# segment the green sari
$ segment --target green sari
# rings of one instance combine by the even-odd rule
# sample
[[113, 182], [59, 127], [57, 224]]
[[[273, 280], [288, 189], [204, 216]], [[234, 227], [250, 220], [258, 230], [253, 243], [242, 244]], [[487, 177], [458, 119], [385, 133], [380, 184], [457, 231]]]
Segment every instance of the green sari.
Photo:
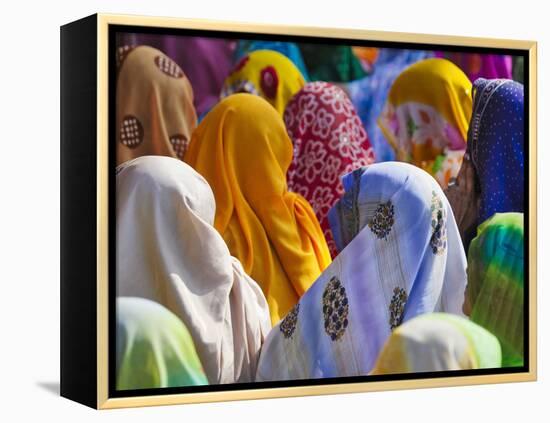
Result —
[[495, 335], [499, 340], [502, 347], [503, 359], [502, 367], [512, 367], [523, 366], [524, 322], [524, 238], [523, 213], [497, 213], [479, 226], [477, 236], [471, 243], [468, 254], [468, 284], [466, 296], [466, 300], [471, 307], [470, 317], [472, 321], [484, 327]]
[[344, 83], [362, 78], [366, 75], [357, 57], [354, 55], [350, 46], [340, 46], [316, 44], [304, 44], [299, 44], [299, 46], [311, 81], [323, 81], [340, 83]]
[[187, 329], [178, 317], [159, 304], [146, 299], [134, 297], [118, 297], [117, 302], [117, 330], [116, 334], [117, 356], [116, 367], [117, 379], [116, 384], [117, 390], [126, 390], [204, 385], [208, 383], [195, 349], [193, 341]]

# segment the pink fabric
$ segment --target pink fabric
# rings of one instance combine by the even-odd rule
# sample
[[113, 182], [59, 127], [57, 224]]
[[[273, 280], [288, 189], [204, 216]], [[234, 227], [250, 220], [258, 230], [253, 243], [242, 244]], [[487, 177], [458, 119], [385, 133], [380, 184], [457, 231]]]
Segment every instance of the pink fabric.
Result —
[[313, 82], [305, 85], [300, 92], [291, 99], [286, 108], [284, 118], [288, 133], [294, 144], [294, 157], [287, 175], [289, 190], [299, 193], [309, 201], [315, 212], [325, 236], [333, 258], [338, 254], [327, 217], [329, 209], [334, 205], [344, 192], [340, 177], [357, 168], [374, 163], [374, 153], [366, 132], [350, 100], [344, 91], [337, 86], [324, 82]]
[[436, 57], [442, 57], [450, 60], [463, 70], [471, 81], [473, 82], [479, 78], [494, 79], [512, 79], [512, 57], [508, 55], [487, 54], [467, 53], [436, 52]]

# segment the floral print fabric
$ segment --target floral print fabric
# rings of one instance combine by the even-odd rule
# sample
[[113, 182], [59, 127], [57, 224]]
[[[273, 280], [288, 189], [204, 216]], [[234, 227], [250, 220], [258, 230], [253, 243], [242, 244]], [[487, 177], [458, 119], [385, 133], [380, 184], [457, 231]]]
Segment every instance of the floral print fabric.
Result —
[[415, 63], [400, 74], [393, 84], [390, 90], [386, 104], [378, 120], [380, 128], [395, 152], [395, 158], [400, 161], [411, 163], [425, 170], [433, 176], [444, 189], [451, 179], [457, 176], [465, 149], [468, 125], [472, 110], [471, 84], [464, 72], [451, 62], [444, 59], [432, 58]]
[[300, 194], [310, 202], [320, 223], [333, 258], [337, 253], [327, 216], [329, 210], [343, 194], [344, 190], [340, 177], [356, 169], [374, 162], [374, 153], [365, 130], [350, 100], [343, 90], [336, 86], [325, 82], [313, 82], [305, 85], [300, 92], [293, 97], [287, 106], [284, 115], [285, 124], [294, 146], [294, 157], [287, 174], [289, 189]]

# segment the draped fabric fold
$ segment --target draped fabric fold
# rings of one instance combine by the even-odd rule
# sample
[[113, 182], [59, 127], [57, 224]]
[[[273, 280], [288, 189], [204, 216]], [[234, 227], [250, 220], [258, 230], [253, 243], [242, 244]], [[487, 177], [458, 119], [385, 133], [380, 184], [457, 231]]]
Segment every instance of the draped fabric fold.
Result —
[[272, 320], [275, 324], [297, 301], [330, 262], [330, 254], [320, 226], [310, 205], [301, 195], [287, 191], [286, 173], [292, 159], [292, 144], [288, 136], [282, 119], [266, 101], [257, 96], [242, 93], [230, 96], [219, 103], [205, 118], [194, 133], [185, 161], [203, 175], [213, 189], [217, 207], [215, 222], [215, 227], [224, 238], [232, 254], [240, 260], [246, 272], [258, 282], [266, 296], [269, 306]]
[[414, 318], [397, 328], [390, 336], [379, 356], [371, 374], [376, 375], [384, 374], [415, 373], [474, 369], [491, 368], [501, 368], [501, 349], [498, 339], [490, 332], [465, 318], [445, 313], [429, 313]]
[[184, 72], [193, 87], [194, 95], [194, 105], [199, 116], [204, 114], [218, 102], [221, 87], [228, 72], [232, 69], [236, 44], [235, 40], [218, 38], [147, 33], [132, 33], [120, 32], [116, 35], [119, 51], [124, 52], [128, 47], [144, 45], [158, 49], [173, 60]]
[[202, 385], [209, 384], [198, 356], [191, 336], [185, 326], [177, 316], [159, 304], [143, 298], [131, 297], [118, 297], [116, 308], [117, 321], [116, 340], [116, 368], [117, 378], [116, 385], [118, 390], [146, 389]]
[[373, 63], [370, 74], [360, 79], [346, 84], [351, 99], [356, 108], [357, 112], [365, 127], [374, 150], [377, 161], [387, 161], [394, 160], [395, 153], [377, 123], [378, 118], [382, 111], [392, 84], [402, 71], [411, 65], [419, 61], [433, 56], [433, 52], [418, 50], [412, 50], [389, 48], [379, 48], [377, 58]]
[[522, 366], [524, 361], [523, 353], [524, 327], [524, 217], [523, 213], [497, 213], [478, 227], [478, 236], [471, 242], [468, 254], [468, 284], [466, 299], [468, 306], [471, 310], [470, 315], [471, 320], [484, 327], [497, 336], [502, 346], [503, 356], [503, 367], [516, 366]]
[[131, 296], [145, 298], [160, 303], [180, 318], [190, 333], [210, 384], [253, 381], [260, 348], [270, 328], [268, 306], [261, 289], [244, 271], [239, 261], [231, 256], [225, 243], [213, 226], [216, 206], [213, 193], [207, 182], [187, 164], [172, 158], [148, 155], [125, 163], [117, 168], [116, 186], [117, 296]]
[[380, 351], [393, 329], [417, 315], [439, 311], [461, 315], [466, 281], [466, 259], [452, 211], [439, 185], [429, 174], [414, 166], [405, 163], [387, 162], [362, 168], [345, 177], [359, 180], [359, 196], [349, 211], [335, 217], [344, 220], [332, 228], [334, 233], [338, 233], [340, 227], [350, 225], [356, 231], [341, 252], [302, 297], [298, 303], [270, 333], [262, 349], [256, 380], [285, 380], [366, 375], [371, 371]]
[[177, 64], [159, 50], [146, 46], [140, 46], [133, 48], [121, 48], [120, 63], [116, 92], [116, 158], [117, 164], [145, 155], [160, 155], [182, 159], [198, 119], [193, 104], [193, 89], [186, 76]]
[[471, 83], [463, 72], [456, 65], [445, 59], [431, 58], [413, 64], [399, 75], [391, 87], [385, 107], [378, 119], [378, 123], [385, 136], [395, 151], [397, 160], [411, 163], [429, 172], [445, 188], [450, 180], [458, 174], [465, 149], [469, 122], [472, 111]]
[[480, 200], [478, 222], [480, 224], [496, 213], [524, 211], [524, 176], [525, 170], [524, 159], [524, 86], [511, 80], [499, 79], [488, 80], [479, 78], [474, 84], [474, 105], [468, 138], [468, 146], [478, 179], [480, 191]]
[[301, 194], [312, 206], [321, 225], [332, 256], [335, 257], [337, 253], [327, 216], [329, 210], [345, 191], [339, 178], [355, 169], [374, 162], [374, 154], [366, 132], [349, 98], [341, 88], [327, 82], [313, 82], [305, 85], [288, 103], [284, 116], [285, 124], [294, 146], [294, 156], [287, 177], [290, 190]]

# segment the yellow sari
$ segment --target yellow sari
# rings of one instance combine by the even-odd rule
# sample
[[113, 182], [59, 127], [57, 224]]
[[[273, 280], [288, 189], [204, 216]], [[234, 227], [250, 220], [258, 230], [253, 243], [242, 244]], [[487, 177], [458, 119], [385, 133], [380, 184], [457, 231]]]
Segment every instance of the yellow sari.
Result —
[[235, 93], [244, 92], [261, 96], [271, 104], [282, 116], [289, 101], [305, 84], [305, 78], [291, 60], [279, 52], [270, 50], [258, 50], [250, 53], [242, 58], [231, 73], [226, 79], [221, 94], [221, 99]]
[[458, 174], [466, 146], [467, 133], [472, 110], [471, 83], [461, 69], [446, 59], [430, 58], [414, 64], [401, 73], [392, 86], [385, 106], [378, 122], [383, 134], [395, 151], [397, 160], [411, 163], [428, 171], [444, 189], [450, 180]]
[[226, 242], [232, 255], [240, 260], [244, 269], [261, 287], [267, 299], [272, 322], [276, 323], [295, 305], [300, 297], [331, 262], [330, 254], [319, 223], [311, 206], [301, 195], [287, 191], [286, 173], [292, 159], [293, 148], [282, 119], [265, 100], [251, 94], [235, 94], [221, 101], [204, 119], [194, 133], [184, 160], [205, 177], [213, 190], [217, 206], [214, 225]]

